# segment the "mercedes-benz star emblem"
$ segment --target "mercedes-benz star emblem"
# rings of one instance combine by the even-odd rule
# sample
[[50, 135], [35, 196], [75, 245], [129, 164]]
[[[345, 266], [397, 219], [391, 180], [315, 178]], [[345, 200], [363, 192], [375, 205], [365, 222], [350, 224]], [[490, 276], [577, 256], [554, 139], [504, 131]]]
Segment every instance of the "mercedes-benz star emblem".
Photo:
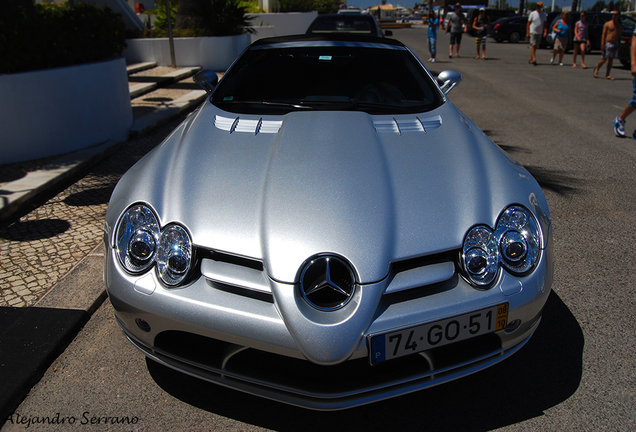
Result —
[[350, 267], [346, 262], [339, 258], [331, 256], [321, 256], [311, 260], [305, 264], [300, 277], [300, 288], [303, 296], [308, 303], [315, 308], [324, 311], [331, 311], [339, 309], [346, 305], [353, 295], [355, 288], [355, 278], [353, 272]]

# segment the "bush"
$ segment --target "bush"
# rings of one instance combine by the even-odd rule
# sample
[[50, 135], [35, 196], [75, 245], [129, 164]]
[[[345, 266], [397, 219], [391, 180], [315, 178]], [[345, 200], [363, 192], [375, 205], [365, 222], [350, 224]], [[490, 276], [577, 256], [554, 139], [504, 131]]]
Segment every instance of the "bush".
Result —
[[278, 0], [279, 12], [303, 12], [316, 11], [321, 14], [337, 13], [340, 4], [340, 0]]
[[[197, 16], [200, 26], [192, 25], [193, 21], [188, 21], [186, 28], [177, 28], [177, 19], [179, 12], [179, 4], [178, 0], [170, 0], [171, 18], [174, 37], [230, 36], [254, 31], [249, 26], [249, 18], [246, 14], [246, 9], [251, 5], [237, 0], [201, 0], [206, 2], [205, 7], [209, 10], [214, 12], [203, 17]], [[157, 18], [154, 23], [155, 28], [152, 30], [144, 30], [142, 37], [168, 37], [168, 29], [167, 16], [165, 6], [165, 2], [162, 1], [157, 3], [157, 8], [156, 12]]]
[[120, 55], [125, 47], [125, 27], [121, 16], [108, 8], [102, 9], [96, 5], [79, 3], [71, 6], [67, 3], [57, 4], [36, 4], [34, 8], [27, 10], [22, 9], [16, 19], [4, 20], [0, 16], [0, 73], [14, 73], [74, 65], [103, 60]]

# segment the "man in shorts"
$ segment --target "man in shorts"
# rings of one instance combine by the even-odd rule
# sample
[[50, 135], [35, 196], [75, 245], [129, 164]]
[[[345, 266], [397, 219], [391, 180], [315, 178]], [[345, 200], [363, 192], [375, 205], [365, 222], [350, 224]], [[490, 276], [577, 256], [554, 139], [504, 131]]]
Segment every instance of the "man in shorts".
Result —
[[631, 64], [631, 73], [633, 77], [633, 94], [630, 102], [625, 107], [620, 115], [614, 119], [613, 123], [615, 135], [618, 137], [625, 137], [625, 125], [626, 119], [630, 114], [636, 110], [636, 30], [635, 28], [632, 38], [630, 50]]
[[620, 15], [618, 11], [613, 12], [612, 20], [606, 22], [603, 28], [601, 45], [602, 49], [602, 57], [594, 71], [594, 77], [599, 78], [598, 74], [603, 64], [607, 61], [606, 74], [606, 79], [614, 81], [614, 79], [610, 74], [613, 62], [613, 59], [618, 57], [619, 47], [622, 30], [622, 24], [620, 20]]
[[449, 58], [452, 58], [453, 54], [453, 46], [455, 46], [455, 56], [459, 58], [459, 51], [463, 32], [466, 30], [466, 17], [462, 12], [462, 6], [460, 3], [456, 3], [454, 9], [456, 11], [447, 13], [445, 34], [451, 33], [449, 51]]
[[545, 26], [546, 20], [546, 15], [542, 10], [543, 4], [540, 0], [536, 5], [536, 10], [529, 14], [526, 29], [526, 38], [530, 41], [531, 51], [529, 62], [530, 64], [537, 65], [536, 56], [536, 51], [537, 47], [540, 43], [542, 35], [544, 38], [548, 30]]

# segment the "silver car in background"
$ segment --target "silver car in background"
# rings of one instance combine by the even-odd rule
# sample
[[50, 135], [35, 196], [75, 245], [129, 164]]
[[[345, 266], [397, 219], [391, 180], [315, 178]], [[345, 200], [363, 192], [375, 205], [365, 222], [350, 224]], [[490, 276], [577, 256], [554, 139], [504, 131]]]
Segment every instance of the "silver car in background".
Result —
[[149, 358], [192, 376], [263, 397], [311, 409], [336, 410], [378, 401], [457, 379], [497, 363], [521, 349], [538, 326], [553, 278], [552, 230], [549, 209], [540, 187], [528, 171], [502, 151], [445, 96], [462, 79], [457, 72], [445, 71], [435, 80], [408, 47], [391, 39], [329, 34], [261, 39], [247, 48], [218, 84], [215, 73], [201, 72], [195, 79], [210, 92], [210, 98], [157, 147], [126, 173], [112, 194], [106, 217], [106, 253], [104, 277], [117, 320], [128, 339]]

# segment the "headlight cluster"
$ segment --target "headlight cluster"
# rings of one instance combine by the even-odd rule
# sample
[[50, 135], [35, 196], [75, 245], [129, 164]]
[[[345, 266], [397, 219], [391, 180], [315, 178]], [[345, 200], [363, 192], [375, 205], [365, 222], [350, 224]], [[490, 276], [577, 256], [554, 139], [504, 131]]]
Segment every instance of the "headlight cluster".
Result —
[[115, 239], [117, 255], [121, 264], [128, 272], [136, 274], [147, 271], [152, 265], [156, 264], [159, 278], [168, 286], [176, 286], [186, 278], [192, 262], [192, 245], [189, 234], [183, 227], [175, 224], [168, 225], [164, 229], [160, 229], [157, 218], [152, 210], [144, 205], [138, 204], [129, 208], [121, 217], [118, 224]]
[[483, 288], [493, 282], [501, 265], [513, 274], [522, 275], [532, 270], [538, 259], [540, 247], [540, 231], [536, 220], [530, 211], [520, 206], [510, 206], [500, 216], [494, 231], [490, 228], [485, 226], [476, 226], [469, 231], [464, 241], [462, 253], [462, 262], [466, 275], [471, 282]]

